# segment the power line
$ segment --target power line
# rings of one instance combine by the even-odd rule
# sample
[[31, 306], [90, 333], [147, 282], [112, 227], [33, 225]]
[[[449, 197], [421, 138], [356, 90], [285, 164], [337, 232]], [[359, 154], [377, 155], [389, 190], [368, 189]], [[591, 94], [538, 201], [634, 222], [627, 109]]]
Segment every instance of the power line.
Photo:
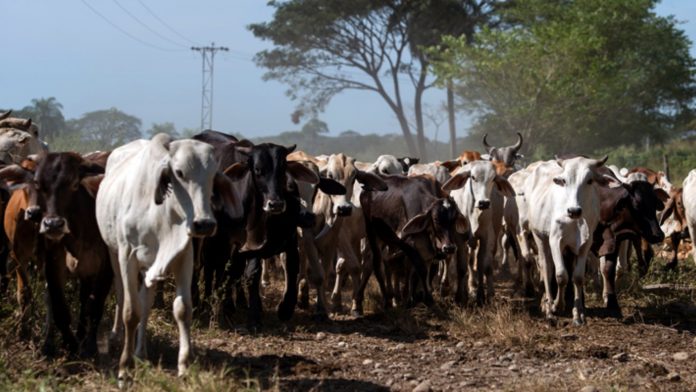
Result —
[[147, 25], [127, 9], [117, 0], [113, 0], [117, 6], [134, 20], [142, 26], [157, 36], [175, 45], [182, 47], [186, 47], [189, 45], [182, 44], [171, 39], [161, 34]]
[[173, 33], [179, 37], [187, 41], [192, 44], [199, 45], [198, 43], [191, 40], [185, 36], [181, 34], [174, 29], [158, 16], [144, 3], [140, 0], [137, 0], [140, 5], [144, 8], [145, 8], [147, 12], [157, 20], [165, 27]]
[[88, 7], [91, 11], [117, 30], [128, 37], [146, 46], [163, 51], [172, 52], [180, 51], [183, 49], [172, 49], [166, 48], [150, 43], [139, 38], [131, 34], [125, 30], [114, 23], [84, 0], [80, 0], [84, 5]]

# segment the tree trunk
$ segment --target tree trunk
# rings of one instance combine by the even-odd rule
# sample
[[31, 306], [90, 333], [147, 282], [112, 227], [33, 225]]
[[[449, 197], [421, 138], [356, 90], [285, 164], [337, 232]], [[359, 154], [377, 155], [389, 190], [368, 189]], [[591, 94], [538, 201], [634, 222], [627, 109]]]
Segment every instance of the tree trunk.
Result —
[[447, 105], [449, 125], [450, 143], [450, 153], [452, 160], [458, 156], [456, 138], [456, 130], [454, 110], [454, 97], [452, 81], [451, 79], [447, 81]]
[[426, 145], [426, 142], [424, 134], [424, 129], [422, 107], [422, 92], [416, 94], [414, 105], [414, 109], [416, 120], [416, 127], [418, 146], [419, 153], [418, 157], [422, 163], [428, 161]]
[[417, 151], [410, 128], [406, 119], [404, 112], [402, 110], [398, 110], [394, 109], [395, 113], [399, 121], [406, 144], [410, 155], [415, 156], [417, 155]]

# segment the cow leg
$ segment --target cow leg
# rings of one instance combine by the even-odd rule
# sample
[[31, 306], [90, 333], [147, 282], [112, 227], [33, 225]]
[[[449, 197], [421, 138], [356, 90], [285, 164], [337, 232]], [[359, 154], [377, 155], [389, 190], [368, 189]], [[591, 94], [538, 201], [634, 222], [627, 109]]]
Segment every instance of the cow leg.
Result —
[[561, 237], [550, 236], [549, 243], [556, 277], [557, 287], [556, 297], [551, 308], [551, 312], [555, 314], [556, 313], [563, 310], [565, 306], [565, 294], [566, 286], [568, 283], [568, 273], [565, 266], [564, 255], [561, 246]]
[[91, 309], [91, 299], [94, 289], [94, 284], [92, 279], [82, 279], [79, 284], [79, 300], [80, 306], [77, 329], [76, 336], [77, 339], [80, 344], [84, 341]]
[[538, 262], [541, 269], [541, 273], [544, 286], [544, 294], [541, 300], [541, 310], [545, 313], [547, 318], [549, 319], [553, 318], [552, 297], [553, 297], [552, 286], [551, 286], [554, 273], [553, 257], [551, 253], [550, 247], [546, 240], [534, 235], [535, 242], [539, 251], [539, 258]]
[[142, 283], [139, 292], [139, 299], [141, 306], [142, 304], [140, 322], [138, 326], [135, 354], [138, 358], [147, 359], [147, 339], [146, 330], [150, 311], [155, 301], [156, 293], [158, 289], [158, 285], [156, 281], [152, 286], [148, 287]]
[[616, 270], [617, 266], [616, 259], [616, 254], [612, 254], [601, 258], [600, 264], [603, 280], [603, 298], [605, 306], [610, 315], [616, 317], [620, 317], [620, 308], [618, 304], [615, 288], [616, 280]]
[[[63, 344], [71, 355], [77, 354], [78, 348], [78, 343], [70, 328], [71, 321], [70, 310], [66, 302], [63, 289], [65, 284], [66, 275], [65, 264], [65, 253], [57, 251], [49, 252], [45, 265], [45, 276], [47, 285], [48, 297], [53, 315], [53, 320], [57, 329], [60, 331], [63, 339]], [[44, 347], [46, 353], [52, 350], [45, 346], [52, 344], [46, 341]]]
[[89, 330], [87, 335], [87, 339], [83, 347], [81, 355], [88, 357], [92, 357], [97, 355], [98, 351], [97, 341], [99, 328], [103, 314], [106, 300], [111, 289], [111, 285], [114, 275], [110, 265], [103, 260], [102, 269], [93, 287], [93, 297], [91, 304]]
[[673, 251], [672, 254], [672, 260], [665, 265], [665, 269], [669, 270], [673, 270], [677, 267], [678, 261], [678, 252], [679, 246], [681, 239], [681, 232], [675, 232], [670, 235], [670, 239]]
[[138, 279], [139, 273], [138, 262], [133, 258], [129, 257], [129, 251], [122, 248], [119, 252], [119, 260], [121, 279], [123, 283], [123, 297], [122, 316], [124, 327], [124, 344], [119, 363], [118, 383], [120, 388], [124, 387], [127, 380], [127, 370], [133, 367], [134, 361], [133, 357], [135, 345], [135, 333], [141, 317], [142, 307], [138, 293], [139, 286]]
[[466, 284], [468, 264], [468, 246], [465, 241], [461, 240], [457, 242], [457, 248], [456, 255], [450, 259], [454, 264], [454, 266], [449, 267], [447, 271], [452, 271], [449, 277], [451, 284], [456, 285], [455, 294], [455, 302], [461, 305], [465, 305], [468, 301], [467, 285]]
[[586, 266], [587, 254], [586, 256], [587, 251], [581, 253], [577, 258], [573, 273], [574, 302], [573, 311], [573, 324], [577, 326], [585, 324], [584, 290], [584, 279]]
[[255, 257], [248, 260], [244, 274], [247, 287], [249, 308], [247, 322], [249, 330], [252, 331], [256, 330], [260, 328], [263, 309], [259, 290], [261, 270], [261, 260]]
[[187, 261], [191, 258], [184, 255], [179, 261], [177, 268], [173, 271], [175, 276], [176, 288], [176, 296], [173, 303], [173, 314], [179, 330], [178, 376], [182, 376], [186, 373], [191, 349], [191, 335], [190, 331], [192, 320], [192, 309], [191, 290], [190, 292], [193, 264]]
[[388, 291], [385, 283], [382, 266], [382, 255], [381, 250], [377, 242], [377, 234], [375, 231], [375, 226], [378, 226], [377, 221], [370, 222], [366, 220], [366, 230], [368, 243], [371, 253], [371, 262], [368, 260], [364, 260], [360, 286], [357, 300], [359, 308], [361, 308], [364, 300], [364, 292], [368, 283], [370, 275], [374, 272], [383, 298], [383, 305], [385, 310], [391, 307], [392, 301], [392, 293]]
[[653, 247], [644, 239], [640, 239], [640, 247], [641, 251], [636, 253], [640, 253], [644, 256], [641, 258], [639, 258], [639, 273], [640, 277], [646, 276], [651, 262], [654, 255]]
[[113, 285], [116, 297], [116, 302], [114, 320], [109, 338], [109, 342], [110, 348], [119, 338], [124, 326], [122, 316], [124, 291], [122, 278], [119, 267], [117, 254], [111, 253], [110, 254], [111, 267], [113, 272]]
[[285, 286], [282, 300], [277, 308], [277, 314], [280, 320], [285, 321], [289, 320], [292, 317], [297, 301], [298, 294], [297, 279], [299, 272], [299, 266], [300, 262], [297, 244], [296, 232], [290, 240], [289, 240], [285, 250], [286, 255], [285, 270]]
[[9, 278], [8, 264], [10, 260], [9, 257], [10, 253], [9, 244], [4, 232], [4, 230], [0, 230], [2, 234], [0, 238], [0, 296], [4, 297], [7, 292], [9, 286], [10, 276]]
[[32, 294], [27, 267], [25, 262], [21, 262], [14, 258], [16, 260], [16, 271], [17, 299], [21, 313], [20, 318], [22, 321], [20, 328], [20, 336], [25, 337], [29, 337], [29, 324], [28, 320], [29, 316], [29, 307], [32, 302]]

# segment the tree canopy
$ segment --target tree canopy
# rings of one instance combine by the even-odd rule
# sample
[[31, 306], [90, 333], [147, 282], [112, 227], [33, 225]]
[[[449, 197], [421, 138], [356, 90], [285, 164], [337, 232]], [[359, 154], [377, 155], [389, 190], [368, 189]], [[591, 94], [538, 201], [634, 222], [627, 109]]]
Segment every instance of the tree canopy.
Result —
[[441, 57], [434, 70], [441, 79], [453, 78], [461, 107], [473, 113], [476, 119], [473, 129], [474, 134], [509, 135], [519, 131], [524, 135], [527, 146], [533, 146], [539, 155], [569, 152], [590, 152], [598, 148], [629, 143], [639, 143], [647, 137], [659, 141], [677, 133], [692, 119], [695, 91], [694, 78], [694, 60], [689, 53], [690, 42], [672, 17], [659, 17], [654, 12], [655, 0], [570, 0], [561, 2], [550, 0], [518, 0], [500, 14], [506, 28], [483, 29], [472, 43], [464, 37], [446, 37], [443, 45], [433, 50]]
[[80, 139], [85, 142], [98, 145], [103, 149], [112, 149], [135, 139], [142, 137], [140, 129], [141, 125], [141, 120], [134, 116], [125, 113], [115, 108], [94, 111], [83, 114], [79, 119], [70, 121], [70, 127], [80, 135]]
[[[267, 69], [265, 79], [275, 79], [289, 85], [288, 95], [299, 102], [298, 112], [315, 115], [325, 107], [336, 94], [348, 89], [370, 91], [381, 96], [397, 118], [410, 153], [426, 158], [422, 105], [422, 94], [433, 85], [434, 78], [429, 77], [430, 60], [421, 47], [438, 43], [441, 33], [472, 35], [477, 26], [487, 20], [497, 1], [491, 0], [311, 0], [291, 0], [287, 1], [270, 1], [269, 5], [276, 9], [271, 22], [253, 24], [249, 27], [255, 36], [272, 42], [276, 47], [257, 53], [256, 63]], [[405, 95], [404, 83], [413, 88], [412, 105], [415, 121], [410, 125], [407, 115], [409, 104]]]

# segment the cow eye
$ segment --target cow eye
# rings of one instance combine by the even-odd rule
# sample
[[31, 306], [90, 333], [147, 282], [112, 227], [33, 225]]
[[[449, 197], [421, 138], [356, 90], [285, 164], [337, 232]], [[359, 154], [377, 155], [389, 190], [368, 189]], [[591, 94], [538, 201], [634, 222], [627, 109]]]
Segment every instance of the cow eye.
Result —
[[77, 181], [75, 182], [71, 185], [71, 189], [74, 191], [76, 191], [79, 187], [80, 183], [81, 182]]
[[588, 185], [591, 185], [593, 182], [592, 178], [591, 180], [590, 178], [587, 182]]
[[553, 179], [554, 183], [560, 186], [565, 186], [566, 184], [566, 180], [560, 177], [557, 177]]
[[475, 176], [471, 176], [471, 180], [475, 182], [476, 181], [477, 181], [476, 177]]
[[183, 172], [179, 169], [175, 170], [175, 172], [176, 176], [183, 179]]

